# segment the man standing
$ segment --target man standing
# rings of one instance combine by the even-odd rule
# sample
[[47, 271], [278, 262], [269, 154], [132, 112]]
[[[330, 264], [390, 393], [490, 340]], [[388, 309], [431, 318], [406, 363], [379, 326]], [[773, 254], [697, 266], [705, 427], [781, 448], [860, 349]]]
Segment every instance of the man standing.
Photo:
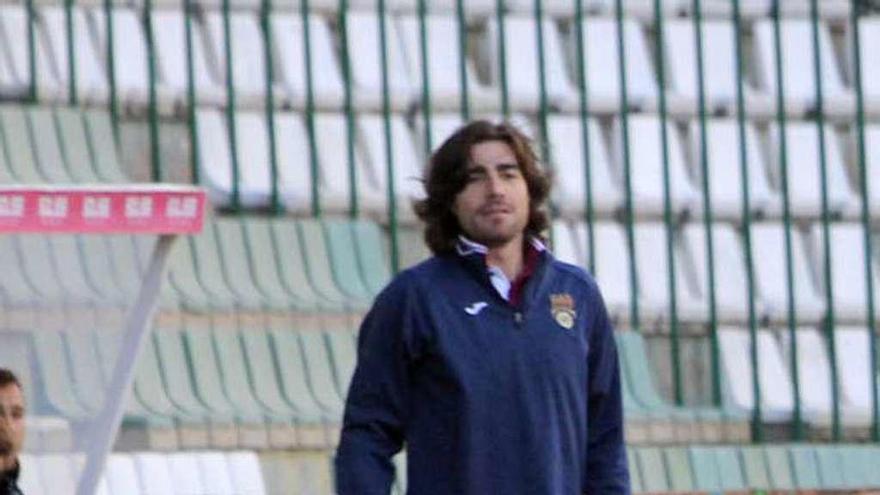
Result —
[[25, 404], [21, 384], [15, 374], [8, 369], [0, 368], [0, 495], [21, 495], [22, 493], [17, 484], [20, 468], [18, 457], [23, 445], [25, 433]]
[[360, 329], [357, 366], [348, 395], [342, 434], [336, 458], [337, 491], [341, 495], [388, 494], [395, 475], [391, 457], [406, 444], [409, 494], [539, 495], [628, 494], [629, 482], [624, 443], [619, 370], [612, 329], [596, 283], [581, 269], [555, 260], [540, 240], [549, 223], [543, 207], [551, 188], [526, 137], [511, 125], [476, 121], [458, 130], [432, 156], [425, 182], [427, 197], [415, 206], [426, 227], [426, 241], [436, 256], [398, 275], [377, 298]]

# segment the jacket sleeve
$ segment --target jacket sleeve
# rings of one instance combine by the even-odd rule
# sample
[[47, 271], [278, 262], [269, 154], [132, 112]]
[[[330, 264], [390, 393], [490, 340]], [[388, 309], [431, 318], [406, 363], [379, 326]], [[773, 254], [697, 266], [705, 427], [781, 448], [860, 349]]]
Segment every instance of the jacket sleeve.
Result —
[[624, 437], [624, 426], [620, 369], [613, 328], [609, 320], [605, 306], [598, 289], [595, 285], [592, 306], [595, 316], [591, 331], [589, 361], [588, 422], [588, 436], [585, 493], [592, 495], [604, 494], [630, 494], [630, 483]]
[[407, 291], [398, 284], [393, 284], [379, 295], [373, 307], [364, 319], [359, 332], [358, 361], [347, 396], [341, 437], [335, 460], [336, 489], [339, 495], [356, 495], [389, 494], [394, 477], [394, 467], [391, 459], [402, 447], [409, 400], [409, 330], [406, 326]]

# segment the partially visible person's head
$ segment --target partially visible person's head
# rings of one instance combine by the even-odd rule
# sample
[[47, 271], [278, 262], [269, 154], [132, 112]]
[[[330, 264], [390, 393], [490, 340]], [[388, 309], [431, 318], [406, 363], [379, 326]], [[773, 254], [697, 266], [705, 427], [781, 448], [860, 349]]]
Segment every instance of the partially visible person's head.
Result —
[[24, 443], [25, 431], [25, 401], [21, 383], [13, 372], [5, 368], [0, 368], [0, 466], [5, 461], [14, 460], [20, 452]]
[[529, 138], [513, 126], [506, 123], [495, 124], [485, 121], [475, 121], [462, 127], [446, 140], [432, 156], [425, 175], [426, 198], [415, 204], [417, 214], [426, 224], [425, 238], [429, 248], [436, 254], [453, 251], [460, 234], [491, 248], [500, 246], [524, 235], [540, 237], [550, 223], [544, 205], [550, 190], [550, 180], [541, 168]]

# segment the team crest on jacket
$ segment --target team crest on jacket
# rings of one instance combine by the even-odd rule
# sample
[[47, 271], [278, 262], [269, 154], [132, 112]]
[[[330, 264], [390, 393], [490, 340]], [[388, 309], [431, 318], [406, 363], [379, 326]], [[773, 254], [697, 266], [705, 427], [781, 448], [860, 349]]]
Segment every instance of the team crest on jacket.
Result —
[[574, 299], [569, 293], [563, 293], [559, 294], [550, 294], [551, 313], [558, 324], [565, 329], [570, 330], [574, 325], [576, 315]]

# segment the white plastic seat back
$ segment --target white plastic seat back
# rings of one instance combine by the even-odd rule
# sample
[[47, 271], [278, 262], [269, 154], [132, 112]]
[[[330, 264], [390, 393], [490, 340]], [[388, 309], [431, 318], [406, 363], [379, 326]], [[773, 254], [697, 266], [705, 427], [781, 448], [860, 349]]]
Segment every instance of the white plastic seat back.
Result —
[[69, 454], [46, 454], [37, 457], [37, 463], [39, 467], [39, 474], [44, 493], [51, 494], [70, 494], [75, 493], [78, 473], [75, 470], [75, 466], [74, 457]]
[[[867, 293], [865, 255], [863, 237], [863, 230], [860, 224], [850, 223], [835, 223], [830, 226], [832, 287], [836, 319], [862, 323], [867, 323]], [[814, 260], [816, 273], [823, 273], [824, 253], [823, 230], [821, 224], [814, 224], [811, 230], [811, 239], [813, 243], [813, 251], [816, 255]], [[880, 280], [875, 269], [870, 270], [875, 290], [880, 289]], [[818, 277], [820, 287], [825, 287], [825, 280], [823, 276]], [[875, 305], [877, 298], [875, 292]]]
[[880, 180], [880, 125], [867, 125], [865, 128], [865, 156], [869, 188], [869, 204], [873, 215], [880, 214]]
[[[667, 321], [670, 316], [670, 299], [669, 282], [670, 272], [667, 253], [667, 235], [665, 226], [660, 223], [639, 222], [635, 226], [635, 241], [637, 254], [639, 287], [639, 304], [649, 314], [662, 315]], [[676, 284], [677, 308], [678, 317], [686, 320], [705, 319], [706, 311], [706, 304], [693, 290], [685, 270], [683, 257], [678, 239], [673, 238], [674, 275]]]
[[[0, 25], [2, 29], [4, 45], [9, 51], [12, 71], [17, 81], [24, 86], [29, 85], [31, 80], [30, 69], [30, 55], [28, 43], [23, 43], [19, 40], [28, 40], [28, 17], [24, 5], [16, 5], [8, 4], [0, 6]], [[43, 35], [44, 29], [38, 23], [36, 33], [36, 58], [37, 84], [38, 95], [42, 99], [60, 99], [67, 88], [61, 83], [58, 70], [52, 62], [51, 48], [46, 44]]]
[[583, 263], [578, 254], [576, 245], [572, 236], [572, 230], [568, 222], [558, 219], [553, 221], [551, 226], [553, 243], [552, 250], [554, 257], [561, 261], [583, 267]]
[[200, 156], [199, 165], [202, 183], [207, 186], [209, 195], [214, 203], [227, 204], [231, 201], [232, 181], [232, 165], [231, 150], [229, 144], [227, 124], [220, 111], [216, 109], [206, 108], [199, 108], [196, 114], [197, 130]]
[[628, 315], [631, 297], [630, 290], [630, 261], [623, 228], [619, 224], [608, 222], [596, 222], [594, 227], [596, 271], [594, 275], [602, 290], [609, 313], [621, 315]]
[[[271, 21], [273, 41], [273, 47], [277, 54], [277, 62], [275, 66], [276, 76], [280, 81], [293, 105], [303, 109], [305, 105], [307, 89], [307, 74], [305, 62], [304, 33], [304, 25], [299, 14], [277, 12], [272, 15]], [[311, 69], [312, 83], [311, 88], [316, 108], [325, 109], [340, 109], [344, 99], [344, 85], [336, 56], [330, 31], [325, 22], [319, 16], [309, 15], [308, 23], [312, 65]]]
[[[567, 215], [582, 215], [586, 210], [586, 178], [587, 170], [585, 146], [581, 121], [577, 117], [553, 114], [548, 119], [548, 131], [550, 155], [556, 175], [555, 201], [561, 212]], [[589, 154], [589, 168], [593, 212], [602, 215], [611, 214], [622, 205], [623, 194], [619, 185], [614, 179], [616, 172], [612, 170], [611, 160], [597, 121], [590, 119], [587, 123]]]
[[873, 397], [871, 393], [871, 370], [869, 330], [865, 327], [859, 327], [837, 326], [834, 331], [834, 335], [838, 359], [837, 366], [841, 387], [840, 389], [844, 402], [870, 415], [873, 407]]
[[[662, 216], [664, 205], [664, 170], [660, 124], [658, 116], [632, 116], [629, 120], [630, 149], [629, 158], [634, 209], [639, 213], [655, 217]], [[681, 138], [672, 122], [667, 122], [668, 161], [671, 199], [673, 211], [691, 210], [697, 206], [700, 196], [697, 190], [688, 177], [685, 164]], [[623, 159], [622, 128], [620, 122], [615, 121], [615, 155], [621, 166], [621, 184], [623, 181]]]
[[[821, 184], [819, 148], [819, 132], [815, 124], [807, 122], [789, 122], [786, 126], [788, 180], [791, 213], [795, 216], [817, 217], [821, 215]], [[858, 211], [859, 199], [852, 190], [847, 179], [843, 157], [833, 128], [829, 125], [825, 129], [825, 151], [828, 194], [828, 207], [831, 212], [846, 215]], [[771, 150], [779, 150], [779, 134], [777, 125], [771, 124], [769, 128]], [[779, 182], [781, 175], [781, 166], [778, 153], [771, 153], [772, 172]]]
[[[708, 152], [709, 183], [713, 218], [742, 219], [742, 178], [740, 162], [741, 148], [738, 125], [734, 119], [707, 120], [706, 137]], [[779, 195], [771, 188], [764, 158], [760, 150], [757, 134], [753, 126], [746, 125], [746, 159], [748, 170], [750, 211], [768, 214], [778, 214], [780, 207]], [[701, 144], [699, 123], [691, 124], [691, 138], [693, 152], [695, 173], [698, 184], [702, 184]], [[700, 215], [705, 210], [699, 208]]]
[[[517, 111], [527, 111], [540, 108], [540, 86], [541, 70], [538, 49], [538, 29], [543, 37], [544, 67], [546, 95], [549, 103], [561, 103], [568, 102], [570, 107], [575, 107], [579, 101], [579, 97], [573, 85], [568, 81], [560, 36], [553, 22], [546, 18], [540, 27], [532, 17], [508, 15], [504, 21], [504, 26], [507, 86], [511, 107]], [[501, 52], [498, 45], [498, 35], [499, 27], [496, 19], [491, 19], [488, 24], [486, 42], [489, 53], [487, 58], [492, 72], [492, 79], [495, 86], [501, 87], [501, 71], [500, 64]]]
[[[315, 128], [319, 169], [320, 199], [324, 209], [329, 212], [346, 212], [350, 206], [350, 178], [347, 137], [348, 133], [345, 115], [323, 113], [314, 115]], [[385, 201], [375, 183], [364, 180], [365, 168], [360, 152], [360, 148], [356, 146], [354, 155], [356, 171], [359, 177], [357, 193], [360, 207], [368, 210], [371, 208], [375, 211]]]
[[[745, 260], [742, 245], [731, 224], [715, 223], [712, 228], [715, 280], [715, 298], [717, 315], [724, 322], [746, 322], [748, 314], [748, 293], [745, 270]], [[708, 258], [706, 242], [707, 238], [706, 230], [702, 224], [692, 223], [685, 226], [682, 234], [685, 248], [689, 251], [693, 264], [697, 284], [704, 300], [709, 301], [709, 283]]]
[[[880, 110], [880, 62], [874, 51], [880, 44], [880, 15], [870, 17], [862, 17], [859, 21], [861, 75], [863, 92], [866, 99], [870, 101], [875, 112]], [[851, 60], [852, 47], [848, 51], [848, 55]], [[854, 74], [854, 69], [849, 71]]]
[[[702, 28], [703, 42], [703, 71], [707, 109], [730, 106], [736, 101], [737, 87], [737, 77], [735, 59], [734, 32], [731, 22], [726, 20], [712, 20], [703, 22]], [[697, 71], [697, 47], [695, 41], [696, 26], [692, 20], [670, 20], [664, 23], [667, 59], [669, 66], [669, 88], [686, 99], [697, 110], [699, 90]]]
[[243, 205], [253, 207], [265, 206], [269, 204], [271, 192], [271, 159], [268, 127], [264, 113], [239, 111], [235, 113], [239, 175], [239, 189], [240, 199]]
[[[421, 162], [411, 134], [402, 116], [396, 114], [391, 116], [390, 125], [394, 172], [394, 187], [397, 209], [404, 219], [414, 220], [415, 216], [411, 206], [412, 199], [424, 198], [424, 191], [421, 181], [422, 175], [420, 166]], [[388, 181], [384, 118], [378, 115], [362, 115], [358, 120], [359, 127], [367, 162], [379, 192], [387, 195]], [[385, 216], [387, 200], [381, 203], [382, 210], [378, 212], [381, 216]], [[367, 183], [359, 187], [370, 187]], [[365, 178], [360, 177], [362, 184]]]
[[175, 488], [175, 493], [179, 494], [200, 493], [207, 493], [209, 486], [205, 484], [199, 462], [195, 453], [177, 452], [168, 455], [168, 461], [170, 472]]
[[[80, 8], [74, 8], [72, 12], [72, 22], [74, 34], [74, 45], [77, 94], [82, 100], [102, 102], [106, 101], [108, 93], [107, 77], [98, 59], [98, 54], [90, 36], [85, 11]], [[67, 85], [70, 78], [69, 69], [67, 21], [64, 8], [58, 7], [45, 7], [40, 9], [42, 19], [45, 24], [47, 35], [62, 84]]]
[[[761, 387], [761, 396], [762, 418], [771, 421], [781, 421], [789, 418], [794, 408], [791, 380], [780, 349], [772, 333], [760, 329], [757, 334], [759, 369], [759, 379]], [[752, 376], [753, 364], [751, 358], [751, 339], [748, 330], [735, 327], [721, 327], [719, 331], [720, 357], [727, 386], [733, 405], [739, 409], [751, 412], [754, 408], [754, 386]]]
[[[788, 320], [788, 306], [786, 266], [785, 235], [783, 224], [754, 224], [751, 230], [756, 293], [773, 320]], [[791, 243], [794, 293], [796, 304], [797, 319], [802, 322], [816, 322], [824, 314], [825, 304], [814, 284], [801, 236], [794, 228], [791, 233]]]
[[[229, 15], [231, 55], [232, 59], [232, 76], [236, 93], [237, 105], [253, 106], [261, 104], [265, 95], [266, 66], [264, 56], [263, 35], [258, 25], [256, 15], [252, 13], [235, 12]], [[220, 80], [225, 83], [227, 75], [226, 41], [223, 14], [218, 11], [206, 12], [205, 26]]]
[[[830, 368], [826, 343], [821, 334], [814, 328], [805, 327], [797, 329], [797, 353], [799, 381], [799, 387], [804, 417], [809, 421], [821, 424], [829, 424], [832, 410]], [[784, 333], [784, 339], [790, 356], [791, 342], [789, 336]]]
[[239, 495], [233, 485], [230, 475], [230, 470], [225, 455], [221, 452], [209, 451], [195, 454], [205, 483], [205, 489], [207, 493], [219, 495]]
[[112, 453], [107, 459], [106, 468], [108, 485], [111, 493], [115, 495], [120, 494], [126, 494], [137, 495], [145, 493], [139, 483], [139, 478], [132, 455], [116, 453]]
[[301, 115], [296, 113], [278, 113], [276, 117], [275, 126], [279, 181], [279, 186], [283, 201], [287, 209], [294, 212], [303, 213], [311, 210], [312, 186], [312, 173], [310, 159], [311, 153], [306, 128]]
[[[145, 104], [148, 100], [149, 82], [146, 41], [143, 25], [137, 17], [135, 11], [129, 9], [115, 8], [112, 12], [113, 33], [114, 37], [111, 45], [113, 50], [114, 60], [114, 75], [117, 88], [117, 94], [119, 98], [141, 104]], [[107, 45], [106, 17], [104, 9], [92, 9], [91, 14], [98, 42], [99, 56], [103, 63], [104, 70], [109, 72], [109, 62], [107, 58]]]
[[[437, 150], [463, 123], [462, 116], [458, 113], [433, 113], [430, 120], [431, 144], [432, 152]], [[425, 150], [425, 126], [424, 117], [421, 115], [417, 122], [417, 141], [421, 150]]]
[[[382, 107], [383, 93], [382, 55], [381, 55], [379, 18], [374, 12], [360, 11], [351, 13], [347, 18], [349, 50], [356, 105], [362, 109], [378, 109]], [[409, 103], [414, 89], [408, 78], [399, 37], [394, 22], [386, 15], [385, 23], [386, 35], [386, 57], [389, 102], [394, 110], [404, 110]]]
[[[157, 71], [173, 93], [183, 99], [187, 98], [188, 80], [186, 46], [186, 30], [182, 10], [162, 10], [153, 12], [153, 30], [155, 34]], [[206, 48], [198, 21], [192, 23], [193, 72], [196, 95], [199, 102], [214, 104], [226, 104], [226, 93], [218, 78], [212, 74], [208, 64]]]
[[[460, 73], [461, 67], [461, 53], [459, 41], [459, 26], [457, 18], [453, 15], [428, 15], [426, 19], [426, 26], [429, 86], [432, 109], [436, 111], [458, 110], [461, 106], [462, 90]], [[397, 25], [402, 39], [409, 79], [413, 87], [413, 101], [422, 102], [422, 66], [420, 37], [421, 33], [419, 18], [413, 15], [406, 15], [397, 18]], [[474, 64], [469, 58], [465, 60], [465, 76], [467, 80], [468, 98], [469, 107], [478, 109], [495, 108], [500, 105], [498, 95], [478, 81]]]
[[254, 452], [248, 451], [237, 451], [226, 454], [227, 461], [234, 488], [237, 495], [263, 495], [267, 493], [265, 484], [258, 457]]
[[[815, 65], [811, 22], [807, 19], [784, 19], [781, 24], [782, 66], [786, 104], [802, 106], [802, 111], [816, 106], [815, 91]], [[825, 100], [826, 112], [835, 110], [834, 106], [829, 103], [836, 98], [851, 98], [852, 94], [844, 85], [835, 57], [828, 28], [824, 23], [819, 26], [819, 54], [821, 66], [822, 87]], [[758, 76], [763, 88], [772, 95], [776, 95], [776, 63], [773, 27], [773, 21], [768, 18], [757, 21], [754, 27]]]
[[162, 453], [150, 452], [141, 452], [133, 455], [134, 462], [137, 470], [144, 495], [160, 495], [176, 493], [175, 486], [169, 466], [168, 460], [166, 455]]
[[19, 481], [19, 485], [23, 492], [29, 495], [42, 495], [46, 494], [41, 481], [41, 477], [38, 464], [38, 456], [24, 453], [19, 455], [20, 470]]
[[[591, 105], [612, 110], [619, 108], [621, 99], [619, 71], [620, 63], [617, 45], [617, 25], [613, 18], [588, 17], [584, 22], [585, 44], [584, 51], [587, 61], [585, 68], [587, 85], [590, 93], [589, 97]], [[627, 74], [628, 96], [630, 105], [647, 104], [656, 99], [657, 93], [656, 79], [651, 70], [649, 53], [644, 36], [635, 20], [627, 19], [623, 23]]]

